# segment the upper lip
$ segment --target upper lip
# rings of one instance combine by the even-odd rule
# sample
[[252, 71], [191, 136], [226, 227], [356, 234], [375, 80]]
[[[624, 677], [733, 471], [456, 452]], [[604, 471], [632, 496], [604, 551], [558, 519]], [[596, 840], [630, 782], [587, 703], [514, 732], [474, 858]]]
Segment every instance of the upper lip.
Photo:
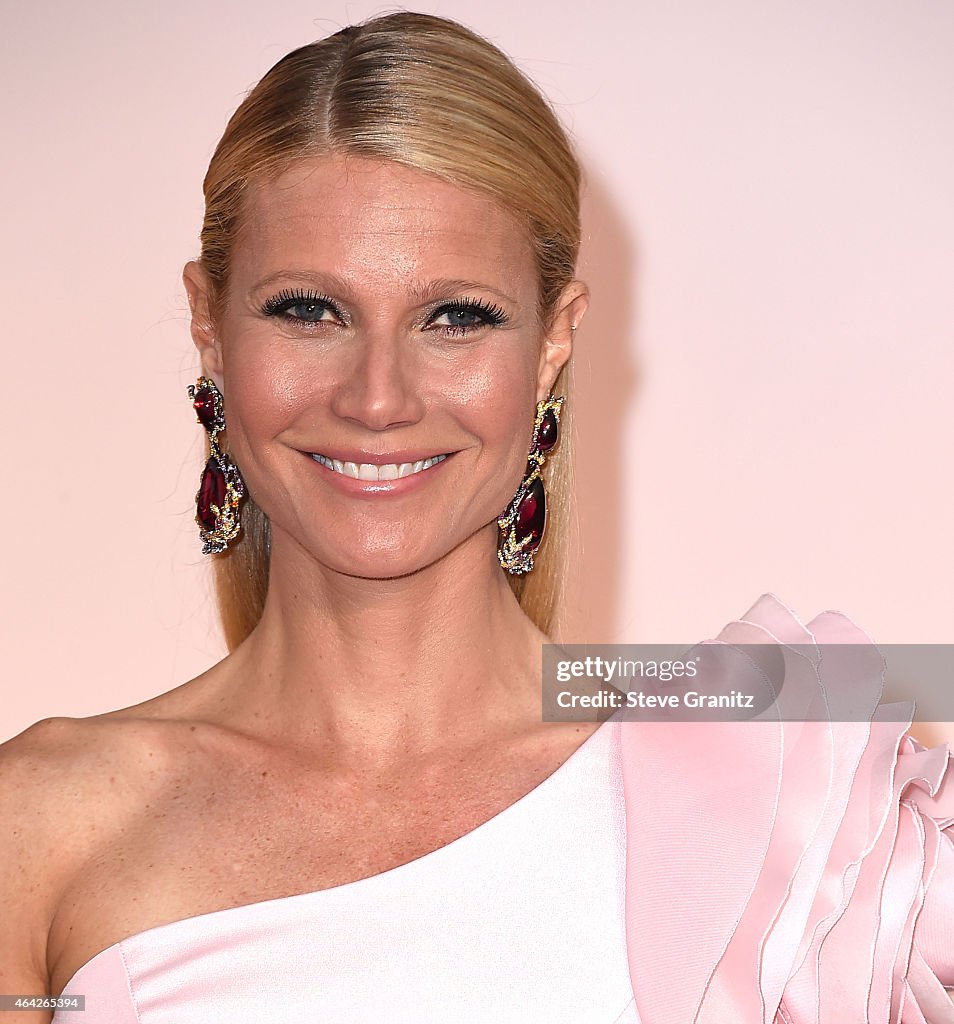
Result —
[[380, 466], [384, 465], [412, 463], [439, 456], [453, 454], [453, 451], [441, 451], [418, 449], [405, 449], [382, 453], [373, 453], [357, 448], [308, 449], [306, 454], [320, 454], [333, 461], [350, 462], [358, 465], [365, 464]]

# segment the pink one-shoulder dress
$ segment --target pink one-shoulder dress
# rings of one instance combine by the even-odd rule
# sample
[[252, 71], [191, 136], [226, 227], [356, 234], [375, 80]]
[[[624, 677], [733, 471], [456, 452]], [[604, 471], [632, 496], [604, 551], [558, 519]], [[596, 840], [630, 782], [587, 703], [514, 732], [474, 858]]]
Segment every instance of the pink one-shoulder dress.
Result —
[[[707, 645], [772, 644], [782, 669], [784, 714], [776, 721], [607, 721], [556, 772], [503, 812], [443, 848], [386, 872], [345, 885], [209, 913], [148, 929], [105, 949], [77, 971], [62, 993], [85, 995], [86, 1012], [57, 1011], [54, 1024], [263, 1024], [292, 1021], [547, 1024], [954, 1024], [954, 757], [945, 745], [926, 749], [908, 734], [914, 706], [881, 704], [883, 657], [867, 635], [841, 612], [825, 611], [805, 624], [774, 595], [766, 594]], [[855, 657], [840, 658], [838, 645], [852, 645]]]

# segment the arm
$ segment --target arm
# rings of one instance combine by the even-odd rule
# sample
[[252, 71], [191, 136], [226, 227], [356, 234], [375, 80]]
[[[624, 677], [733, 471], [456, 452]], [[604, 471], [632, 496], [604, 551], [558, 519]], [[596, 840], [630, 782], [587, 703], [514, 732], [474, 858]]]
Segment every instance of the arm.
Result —
[[[56, 768], [56, 746], [69, 720], [47, 719], [37, 723], [0, 746], [0, 995], [51, 995], [46, 942], [56, 906], [58, 867], [63, 865], [62, 851], [58, 849], [59, 832], [56, 812], [64, 780]], [[52, 1010], [3, 1011], [3, 1024], [50, 1024], [54, 1016]]]

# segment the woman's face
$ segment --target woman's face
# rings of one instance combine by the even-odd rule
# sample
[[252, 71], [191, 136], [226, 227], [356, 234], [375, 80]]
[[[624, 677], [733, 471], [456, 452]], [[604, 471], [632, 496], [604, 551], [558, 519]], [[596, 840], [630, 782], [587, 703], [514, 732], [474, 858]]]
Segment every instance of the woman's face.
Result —
[[495, 518], [511, 500], [523, 474], [537, 401], [546, 396], [570, 351], [570, 327], [585, 310], [585, 289], [578, 283], [566, 293], [557, 322], [546, 337], [537, 319], [538, 275], [525, 230], [512, 215], [492, 201], [394, 163], [339, 156], [300, 160], [275, 181], [253, 189], [246, 203], [242, 230], [233, 255], [226, 310], [216, 324], [209, 323], [203, 272], [193, 263], [184, 274], [193, 310], [193, 334], [202, 355], [203, 372], [214, 379], [224, 395], [229, 448], [253, 497], [271, 520], [274, 539], [282, 530], [321, 563], [346, 574], [377, 578], [403, 575], [428, 565], [483, 529], [496, 540]]

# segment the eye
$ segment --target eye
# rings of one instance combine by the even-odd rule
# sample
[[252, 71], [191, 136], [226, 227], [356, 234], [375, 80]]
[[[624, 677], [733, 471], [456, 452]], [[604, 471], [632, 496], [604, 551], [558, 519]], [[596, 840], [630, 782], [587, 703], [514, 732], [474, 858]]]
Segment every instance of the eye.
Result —
[[300, 290], [285, 290], [268, 299], [262, 306], [261, 311], [264, 316], [276, 317], [308, 324], [341, 319], [341, 314], [331, 299], [318, 293]]
[[506, 322], [507, 318], [500, 306], [486, 303], [478, 299], [465, 299], [442, 305], [436, 310], [427, 321], [428, 325], [442, 330], [449, 335], [462, 335], [489, 325], [496, 326]]

